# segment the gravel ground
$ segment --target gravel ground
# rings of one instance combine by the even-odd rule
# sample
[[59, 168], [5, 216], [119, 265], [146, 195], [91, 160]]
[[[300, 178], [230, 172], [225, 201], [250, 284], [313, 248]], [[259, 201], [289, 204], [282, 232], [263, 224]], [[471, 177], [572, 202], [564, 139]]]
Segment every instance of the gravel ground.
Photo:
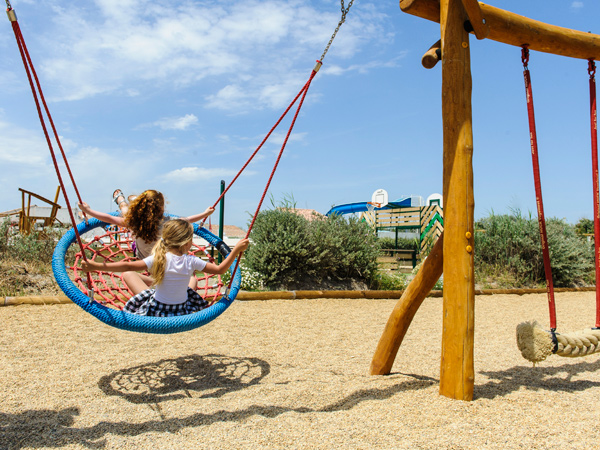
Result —
[[[0, 308], [0, 450], [9, 449], [336, 449], [596, 449], [600, 438], [600, 355], [574, 359], [553, 356], [534, 367], [521, 357], [515, 342], [515, 326], [523, 320], [536, 319], [547, 327], [548, 314], [545, 294], [477, 296], [476, 305], [475, 368], [475, 399], [470, 403], [439, 396], [439, 378], [442, 298], [427, 298], [412, 322], [390, 376], [368, 376], [371, 358], [395, 300], [346, 300], [342, 299], [239, 301], [217, 320], [194, 331], [173, 335], [145, 335], [110, 328], [71, 304], [42, 306], [26, 305]], [[574, 331], [594, 325], [595, 293], [562, 293], [557, 295], [558, 331]]]

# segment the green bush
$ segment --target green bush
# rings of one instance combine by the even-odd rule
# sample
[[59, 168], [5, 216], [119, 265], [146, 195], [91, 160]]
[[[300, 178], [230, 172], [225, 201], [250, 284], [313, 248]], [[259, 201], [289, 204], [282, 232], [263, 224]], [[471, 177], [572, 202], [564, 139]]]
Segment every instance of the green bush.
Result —
[[376, 261], [378, 252], [375, 236], [367, 225], [352, 217], [348, 219], [337, 215], [310, 221], [296, 214], [293, 208], [278, 208], [260, 212], [257, 216], [251, 235], [252, 244], [246, 253], [246, 264], [253, 270], [261, 274], [268, 288], [286, 288], [295, 287], [307, 282], [316, 287], [321, 283], [334, 280], [360, 280], [369, 283], [377, 269]]
[[[491, 215], [475, 223], [475, 262], [476, 278], [479, 283], [484, 283], [491, 277], [498, 277], [514, 287], [535, 286], [544, 284], [545, 280], [543, 257], [540, 242], [540, 236], [537, 218], [531, 216], [525, 217], [517, 210], [510, 215]], [[590, 244], [580, 239], [575, 232], [575, 227], [561, 219], [551, 218], [546, 221], [553, 280], [555, 287], [565, 287], [588, 283], [593, 275], [594, 261], [593, 249]]]
[[0, 225], [0, 260], [12, 260], [22, 262], [32, 262], [43, 264], [50, 264], [55, 247], [58, 241], [62, 236], [64, 229], [56, 228], [48, 228], [43, 231], [35, 231], [27, 235], [20, 234], [16, 226], [10, 224], [9, 220], [4, 220]]
[[379, 270], [375, 275], [372, 283], [372, 287], [381, 290], [404, 290], [408, 285], [410, 281], [407, 274], [401, 273], [390, 273]]

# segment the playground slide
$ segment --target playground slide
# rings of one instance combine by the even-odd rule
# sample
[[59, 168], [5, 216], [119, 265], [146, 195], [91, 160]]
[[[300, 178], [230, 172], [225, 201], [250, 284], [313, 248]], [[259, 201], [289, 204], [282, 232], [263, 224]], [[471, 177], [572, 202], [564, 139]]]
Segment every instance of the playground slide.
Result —
[[341, 215], [354, 213], [368, 211], [368, 202], [356, 202], [358, 203], [353, 203], [335, 206], [330, 209], [326, 214], [326, 216], [331, 216], [329, 215], [336, 214]]
[[[327, 217], [335, 213], [341, 215], [367, 211], [368, 209], [367, 205], [370, 204], [367, 202], [359, 202], [355, 203], [351, 203], [332, 207], [326, 214]], [[385, 207], [379, 208], [373, 208], [376, 210], [380, 210], [394, 208], [407, 207], [411, 206], [411, 198], [407, 198], [388, 203]]]

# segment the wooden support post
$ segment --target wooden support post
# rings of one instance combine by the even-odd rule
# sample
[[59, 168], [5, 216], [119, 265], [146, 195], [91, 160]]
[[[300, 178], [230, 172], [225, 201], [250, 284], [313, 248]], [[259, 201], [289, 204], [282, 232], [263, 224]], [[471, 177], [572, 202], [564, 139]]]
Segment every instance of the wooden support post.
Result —
[[405, 291], [397, 303], [389, 318], [372, 359], [370, 370], [370, 375], [382, 375], [389, 374], [400, 346], [413, 318], [423, 301], [431, 291], [442, 274], [443, 262], [443, 233], [436, 243], [417, 274]]
[[444, 275], [442, 351], [440, 377], [440, 394], [455, 399], [472, 401], [474, 381], [473, 346], [474, 340], [474, 276], [473, 253], [473, 228], [474, 208], [472, 154], [473, 150], [471, 97], [472, 85], [470, 62], [469, 35], [462, 26], [468, 17], [460, 0], [441, 0], [440, 17], [442, 44], [442, 91], [443, 147], [444, 239], [443, 251], [444, 255], [443, 270]]

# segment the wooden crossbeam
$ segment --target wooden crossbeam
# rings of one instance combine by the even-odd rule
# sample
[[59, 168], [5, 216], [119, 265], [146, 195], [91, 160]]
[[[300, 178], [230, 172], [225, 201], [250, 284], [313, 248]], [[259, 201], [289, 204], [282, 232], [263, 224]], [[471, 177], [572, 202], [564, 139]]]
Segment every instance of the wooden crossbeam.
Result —
[[[580, 59], [589, 59], [600, 60], [600, 36], [595, 34], [570, 29], [548, 24], [481, 3], [480, 8], [489, 29], [488, 39], [519, 47], [525, 44], [532, 50]], [[400, 7], [403, 12], [440, 23], [440, 0], [400, 0]]]

